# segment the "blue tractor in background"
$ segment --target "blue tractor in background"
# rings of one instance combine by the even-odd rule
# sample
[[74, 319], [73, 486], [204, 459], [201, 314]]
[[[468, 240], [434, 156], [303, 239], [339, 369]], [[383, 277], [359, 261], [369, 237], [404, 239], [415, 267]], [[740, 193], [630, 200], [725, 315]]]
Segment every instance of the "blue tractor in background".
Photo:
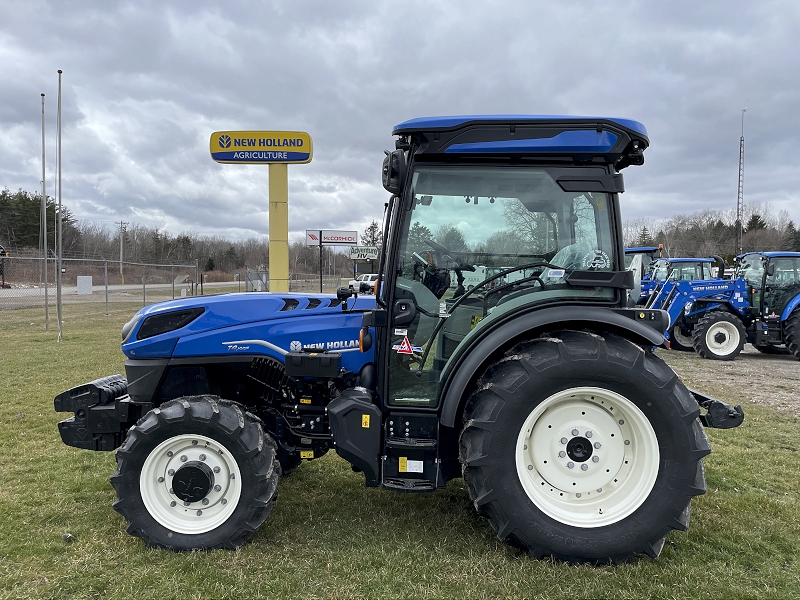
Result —
[[737, 257], [733, 279], [716, 279], [704, 281], [669, 280], [652, 296], [646, 307], [667, 310], [670, 318], [669, 334], [671, 347], [683, 350], [693, 349], [706, 359], [733, 360], [741, 351], [745, 343], [749, 342], [762, 353], [778, 353], [783, 345], [796, 359], [800, 357], [800, 252], [750, 252]]
[[[58, 425], [63, 442], [81, 449], [116, 451], [115, 508], [128, 521], [128, 531], [152, 546], [176, 550], [237, 548], [250, 539], [272, 510], [280, 477], [333, 449], [364, 477], [366, 485], [406, 493], [433, 492], [461, 476], [473, 504], [502, 540], [523, 548], [533, 557], [553, 556], [575, 564], [621, 562], [643, 553], [657, 558], [671, 529], [687, 530], [692, 498], [706, 491], [702, 459], [711, 449], [703, 427], [735, 428], [744, 420], [741, 409], [688, 389], [651, 349], [665, 345], [666, 311], [628, 307], [635, 276], [624, 268], [620, 195], [624, 190], [622, 168], [642, 164], [649, 141], [644, 125], [624, 118], [499, 115], [420, 118], [395, 126], [395, 149], [384, 158], [382, 180], [389, 193], [376, 295], [363, 296], [343, 287], [337, 294], [252, 293], [176, 300], [142, 308], [121, 330], [127, 378], [112, 375], [69, 389], [55, 397], [55, 410], [75, 414]], [[485, 276], [469, 290], [451, 285], [451, 276], [476, 267], [486, 266]], [[456, 228], [461, 235], [458, 248], [437, 233]]]

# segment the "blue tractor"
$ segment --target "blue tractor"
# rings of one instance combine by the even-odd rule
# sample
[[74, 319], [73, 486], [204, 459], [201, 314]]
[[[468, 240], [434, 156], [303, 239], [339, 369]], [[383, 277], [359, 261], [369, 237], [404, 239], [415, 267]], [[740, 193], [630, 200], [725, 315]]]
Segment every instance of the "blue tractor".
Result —
[[634, 301], [638, 305], [644, 304], [649, 296], [650, 266], [655, 259], [656, 251], [660, 256], [662, 249], [661, 245], [658, 247], [629, 247], [624, 249], [624, 264], [626, 269], [631, 269], [635, 262], [634, 269], [637, 271], [640, 284], [640, 292], [638, 297]]
[[800, 359], [800, 271], [800, 252], [751, 252], [737, 257], [733, 279], [719, 279], [704, 281], [668, 281], [647, 306], [654, 309], [663, 308], [669, 312], [671, 346], [680, 349], [693, 349], [706, 359], [733, 360], [741, 351], [745, 343], [749, 342], [762, 353], [777, 353], [784, 349]]
[[[474, 504], [503, 541], [523, 547], [534, 557], [553, 556], [569, 562], [619, 563], [642, 553], [657, 557], [670, 530], [688, 528], [691, 498], [706, 491], [702, 457], [711, 451], [703, 427], [733, 428], [743, 422], [742, 410], [688, 389], [651, 348], [665, 345], [666, 311], [626, 307], [635, 274], [624, 269], [620, 200], [623, 167], [642, 164], [649, 141], [643, 124], [625, 119], [504, 115], [419, 118], [395, 126], [395, 150], [386, 153], [381, 179], [389, 194], [377, 294], [355, 296], [347, 287], [331, 294], [254, 293], [171, 301], [143, 308], [124, 326], [121, 337], [127, 376], [113, 375], [67, 390], [55, 398], [55, 410], [75, 413], [58, 425], [64, 443], [89, 450], [116, 450], [115, 507], [128, 522], [128, 530], [151, 546], [182, 550], [238, 547], [250, 539], [272, 510], [280, 477], [333, 449], [364, 476], [366, 485], [407, 493], [433, 492], [460, 476]], [[451, 275], [474, 270], [476, 264], [494, 268], [470, 290], [451, 285]], [[462, 235], [458, 248], [434, 234], [456, 228]]]

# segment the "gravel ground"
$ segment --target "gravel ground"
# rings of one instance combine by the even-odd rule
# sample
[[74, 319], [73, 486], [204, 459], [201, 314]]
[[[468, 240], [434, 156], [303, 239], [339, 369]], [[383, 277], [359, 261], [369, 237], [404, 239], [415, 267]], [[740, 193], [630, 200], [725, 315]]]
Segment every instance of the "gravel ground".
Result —
[[747, 343], [741, 354], [733, 361], [720, 361], [703, 359], [697, 353], [657, 349], [656, 354], [668, 363], [678, 374], [686, 385], [706, 394], [717, 397], [732, 404], [741, 404], [746, 413], [747, 404], [757, 404], [772, 407], [786, 414], [800, 418], [800, 361], [788, 354], [782, 355], [768, 355], [759, 353], [753, 346]]

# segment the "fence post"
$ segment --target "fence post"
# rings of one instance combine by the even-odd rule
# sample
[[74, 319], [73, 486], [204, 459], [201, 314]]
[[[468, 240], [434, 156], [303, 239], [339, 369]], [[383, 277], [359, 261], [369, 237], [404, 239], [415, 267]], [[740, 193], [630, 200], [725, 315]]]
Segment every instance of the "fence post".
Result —
[[194, 295], [197, 295], [197, 287], [199, 284], [199, 259], [196, 259], [196, 263], [195, 268], [196, 266], [195, 281], [195, 288]]
[[108, 285], [108, 262], [107, 259], [104, 263], [104, 276], [105, 298], [105, 312], [107, 316], [109, 314], [108, 303], [109, 301], [108, 296], [109, 292]]
[[144, 264], [142, 266], [142, 275], [143, 297], [143, 307], [147, 306], [146, 305], [146, 268]]
[[175, 299], [175, 282], [174, 271], [174, 267], [175, 266], [171, 267], [172, 287], [172, 299]]

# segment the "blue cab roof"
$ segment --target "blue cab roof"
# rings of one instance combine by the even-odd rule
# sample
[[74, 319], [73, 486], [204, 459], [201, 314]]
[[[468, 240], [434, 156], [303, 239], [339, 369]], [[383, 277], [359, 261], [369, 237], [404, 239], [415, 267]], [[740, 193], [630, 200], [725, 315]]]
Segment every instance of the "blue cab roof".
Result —
[[517, 114], [507, 115], [499, 114], [497, 115], [467, 115], [422, 117], [408, 120], [395, 126], [393, 130], [393, 135], [423, 130], [446, 129], [457, 127], [469, 122], [517, 121], [521, 122], [560, 121], [585, 121], [589, 123], [596, 123], [600, 121], [610, 121], [647, 137], [646, 127], [640, 122], [629, 119], [592, 116], [542, 115], [521, 115]]
[[764, 256], [769, 258], [786, 257], [800, 258], [800, 252], [782, 251], [770, 251], [766, 252], [748, 252], [738, 255], [737, 258], [740, 258], [746, 255], [752, 254], [756, 254]]
[[658, 251], [658, 247], [632, 247], [628, 248], [625, 248], [624, 252], [627, 254], [646, 253], [654, 252]]

